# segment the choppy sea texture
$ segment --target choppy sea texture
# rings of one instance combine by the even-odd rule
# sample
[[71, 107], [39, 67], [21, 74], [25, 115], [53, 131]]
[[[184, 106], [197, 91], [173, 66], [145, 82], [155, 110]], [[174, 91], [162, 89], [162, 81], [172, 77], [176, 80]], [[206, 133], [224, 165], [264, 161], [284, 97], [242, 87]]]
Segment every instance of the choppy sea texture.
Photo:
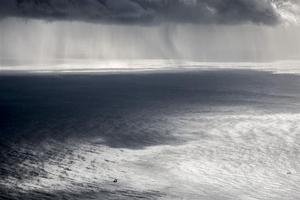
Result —
[[294, 200], [300, 198], [300, 76], [291, 74], [276, 74], [268, 72], [245, 70], [228, 70], [196, 71], [170, 73], [160, 72], [144, 74], [60, 75], [1, 75], [0, 80], [0, 127], [0, 199], [156, 199], [259, 200]]

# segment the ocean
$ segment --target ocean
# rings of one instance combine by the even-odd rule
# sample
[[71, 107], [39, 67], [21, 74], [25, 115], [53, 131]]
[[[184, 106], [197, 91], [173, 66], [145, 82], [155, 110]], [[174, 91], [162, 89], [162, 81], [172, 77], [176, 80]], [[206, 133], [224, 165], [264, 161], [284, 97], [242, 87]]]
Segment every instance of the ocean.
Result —
[[296, 73], [275, 73], [271, 70], [261, 70], [244, 67], [237, 69], [224, 68], [200, 70], [193, 68], [189, 70], [162, 70], [146, 72], [137, 71], [122, 73], [109, 72], [103, 73], [31, 73], [0, 73], [0, 199], [45, 200], [130, 199], [186, 199], [219, 200], [294, 200], [300, 198], [300, 76]]

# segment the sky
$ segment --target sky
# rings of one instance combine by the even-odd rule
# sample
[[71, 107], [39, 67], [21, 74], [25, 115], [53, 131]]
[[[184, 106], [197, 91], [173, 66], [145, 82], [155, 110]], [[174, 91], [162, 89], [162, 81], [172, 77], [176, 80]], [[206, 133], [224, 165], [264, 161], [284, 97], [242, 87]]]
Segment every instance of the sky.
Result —
[[296, 0], [84, 0], [2, 0], [0, 4], [0, 59], [33, 60], [40, 63], [50, 59], [138, 59], [150, 58], [177, 59], [193, 59], [207, 61], [266, 61], [299, 59], [300, 51], [300, 38], [296, 35], [300, 34], [300, 3]]
[[236, 24], [248, 22], [273, 25], [281, 22], [285, 19], [281, 12], [284, 11], [290, 15], [295, 14], [298, 10], [296, 1], [292, 0], [84, 0], [86, 1], [78, 0], [1, 0], [1, 17], [4, 18], [10, 16], [32, 18], [37, 18], [49, 20], [76, 20], [89, 21], [97, 23], [141, 24], [143, 25], [154, 24], [164, 22], [183, 23], [206, 24]]

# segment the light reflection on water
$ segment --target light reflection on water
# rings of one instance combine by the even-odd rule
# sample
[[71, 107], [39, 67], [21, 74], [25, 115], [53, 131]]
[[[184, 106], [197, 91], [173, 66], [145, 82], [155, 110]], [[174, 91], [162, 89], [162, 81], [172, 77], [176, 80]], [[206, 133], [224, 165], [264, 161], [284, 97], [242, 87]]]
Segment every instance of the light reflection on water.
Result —
[[[55, 199], [59, 198], [72, 199], [198, 199], [297, 199], [300, 195], [299, 123], [300, 119], [299, 106], [300, 79], [293, 75], [277, 75], [265, 72], [232, 70], [223, 71], [172, 73], [107, 75], [95, 76], [90, 75], [62, 76], [1, 76], [1, 108], [4, 113], [1, 118], [1, 193], [2, 197], [32, 199]], [[118, 179], [117, 184], [112, 181]]]

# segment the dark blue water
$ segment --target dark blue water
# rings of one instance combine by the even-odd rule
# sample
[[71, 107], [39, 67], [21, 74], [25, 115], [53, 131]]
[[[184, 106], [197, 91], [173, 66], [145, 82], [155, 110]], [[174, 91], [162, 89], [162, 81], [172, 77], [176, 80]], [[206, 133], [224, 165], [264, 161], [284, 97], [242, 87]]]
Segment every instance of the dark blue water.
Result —
[[[196, 71], [171, 73], [165, 72], [144, 74], [140, 73], [84, 75], [0, 75], [0, 198], [5, 199], [246, 199], [296, 199], [300, 197], [299, 127], [300, 117], [300, 78], [296, 75], [273, 74], [268, 72], [241, 70], [220, 70], [203, 72]], [[117, 184], [112, 181], [118, 179]]]

